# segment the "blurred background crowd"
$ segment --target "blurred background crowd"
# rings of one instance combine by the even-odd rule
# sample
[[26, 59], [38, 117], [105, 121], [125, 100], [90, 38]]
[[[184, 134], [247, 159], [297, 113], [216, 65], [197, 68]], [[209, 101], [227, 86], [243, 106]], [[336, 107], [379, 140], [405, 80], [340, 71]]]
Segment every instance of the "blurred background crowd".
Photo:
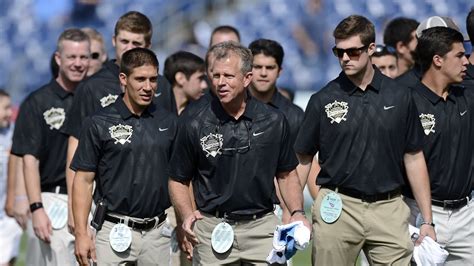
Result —
[[54, 51], [57, 37], [66, 27], [91, 27], [97, 29], [104, 36], [109, 55], [113, 54], [111, 40], [113, 33], [114, 24], [120, 15], [129, 10], [134, 10], [144, 13], [152, 20], [154, 30], [152, 48], [157, 54], [162, 65], [167, 56], [179, 50], [187, 50], [201, 56], [205, 54], [212, 29], [216, 26], [224, 24], [235, 26], [241, 32], [242, 42], [245, 46], [256, 38], [266, 38], [275, 40], [282, 44], [286, 54], [283, 69], [278, 85], [295, 91], [297, 100], [299, 93], [309, 94], [319, 89], [339, 73], [340, 67], [330, 51], [333, 45], [332, 30], [341, 19], [351, 14], [362, 14], [375, 23], [377, 34], [377, 43], [383, 43], [382, 34], [387, 22], [395, 17], [404, 16], [420, 21], [432, 15], [450, 16], [465, 33], [465, 16], [473, 4], [472, 0], [273, 0], [143, 0], [137, 1], [125, 0], [0, 0], [0, 77], [0, 84], [11, 93], [14, 105], [18, 105], [26, 95], [51, 79], [50, 64], [51, 55]]

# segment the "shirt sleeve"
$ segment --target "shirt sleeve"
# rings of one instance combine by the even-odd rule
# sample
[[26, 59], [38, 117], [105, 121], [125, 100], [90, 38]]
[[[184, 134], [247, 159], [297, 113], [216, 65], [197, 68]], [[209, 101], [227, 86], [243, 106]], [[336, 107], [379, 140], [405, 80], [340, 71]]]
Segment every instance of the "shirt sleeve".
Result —
[[78, 146], [73, 158], [70, 168], [75, 171], [80, 170], [94, 172], [96, 172], [101, 156], [102, 142], [101, 144], [100, 136], [97, 123], [94, 122], [91, 118], [87, 118], [84, 123], [84, 126], [80, 135]]
[[197, 155], [195, 153], [192, 129], [195, 129], [191, 126], [192, 120], [180, 117], [178, 120], [178, 126], [177, 135], [173, 145], [172, 152], [169, 169], [169, 175], [171, 179], [182, 182], [191, 180], [195, 169]]
[[277, 173], [280, 172], [290, 171], [296, 168], [298, 162], [294, 151], [293, 151], [289, 126], [286, 118], [282, 114], [282, 128], [282, 132], [280, 146], [280, 152], [278, 160]]
[[34, 98], [27, 98], [20, 107], [20, 110], [16, 122], [16, 126], [14, 131], [12, 148], [11, 153], [18, 156], [23, 156], [27, 154], [31, 154], [37, 158], [40, 156], [43, 140], [44, 130], [42, 130], [42, 124], [44, 124], [44, 117], [40, 112], [39, 105], [35, 103]]
[[315, 155], [319, 151], [320, 145], [320, 122], [321, 110], [318, 98], [314, 94], [310, 99], [305, 112], [303, 122], [302, 122], [294, 145], [294, 149], [296, 153], [304, 154], [309, 155]]
[[407, 124], [405, 139], [406, 146], [405, 147], [405, 153], [411, 152], [415, 152], [423, 149], [425, 137], [421, 123], [421, 122], [418, 116], [418, 111], [415, 103], [413, 98], [411, 94], [408, 94], [409, 98], [407, 99], [408, 105], [407, 111], [406, 126]]

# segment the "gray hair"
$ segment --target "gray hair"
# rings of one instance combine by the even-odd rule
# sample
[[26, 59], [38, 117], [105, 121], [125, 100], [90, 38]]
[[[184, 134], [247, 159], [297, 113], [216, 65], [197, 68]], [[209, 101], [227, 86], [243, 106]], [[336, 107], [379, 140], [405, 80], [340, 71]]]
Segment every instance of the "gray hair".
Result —
[[81, 30], [77, 28], [70, 28], [62, 32], [58, 39], [57, 44], [57, 51], [61, 52], [63, 48], [63, 41], [84, 42], [89, 42], [90, 44], [90, 39], [88, 35], [84, 32]]
[[[206, 68], [210, 67], [209, 65], [212, 61], [224, 59], [229, 58], [232, 54], [237, 55], [240, 59], [241, 68], [240, 69], [242, 74], [244, 75], [247, 73], [252, 71], [253, 56], [251, 50], [245, 47], [240, 44], [233, 41], [227, 41], [225, 42], [219, 43], [211, 47], [208, 52], [206, 56]], [[209, 60], [212, 55], [213, 60]]]

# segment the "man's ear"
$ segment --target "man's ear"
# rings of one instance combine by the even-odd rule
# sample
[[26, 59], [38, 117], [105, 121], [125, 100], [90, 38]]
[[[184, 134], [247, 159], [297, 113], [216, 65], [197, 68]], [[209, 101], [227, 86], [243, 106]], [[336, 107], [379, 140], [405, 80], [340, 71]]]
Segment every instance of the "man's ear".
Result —
[[183, 86], [183, 85], [187, 80], [186, 76], [185, 75], [183, 72], [176, 72], [174, 77], [176, 82], [179, 86]]
[[119, 72], [119, 77], [120, 83], [123, 88], [125, 88], [125, 87], [127, 83], [127, 76], [126, 74], [121, 72], [120, 74]]

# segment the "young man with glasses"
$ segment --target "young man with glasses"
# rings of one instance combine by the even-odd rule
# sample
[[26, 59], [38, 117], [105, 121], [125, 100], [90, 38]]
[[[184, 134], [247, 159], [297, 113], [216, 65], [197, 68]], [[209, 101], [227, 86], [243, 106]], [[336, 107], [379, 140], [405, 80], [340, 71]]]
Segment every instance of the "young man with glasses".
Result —
[[409, 209], [402, 199], [400, 190], [404, 183], [405, 171], [418, 203], [425, 223], [421, 228], [421, 235], [428, 235], [436, 240], [434, 229], [428, 224], [432, 222], [428, 174], [422, 151], [423, 130], [417, 118], [417, 112], [409, 90], [400, 89], [397, 83], [372, 66], [370, 57], [375, 51], [375, 34], [374, 25], [365, 17], [353, 15], [341, 21], [334, 31], [335, 45], [333, 52], [338, 57], [342, 70], [339, 76], [311, 97], [295, 145], [295, 150], [300, 161], [305, 181], [314, 155], [319, 151], [319, 161], [321, 168], [316, 181], [321, 188], [313, 205], [313, 265], [353, 265], [361, 249], [365, 252], [371, 264], [409, 264], [413, 249], [408, 230]]
[[103, 64], [107, 61], [107, 56], [106, 49], [103, 37], [98, 31], [92, 28], [86, 27], [81, 29], [84, 32], [89, 36], [91, 43], [91, 54], [89, 68], [87, 76], [91, 76], [97, 72], [101, 69]]
[[[276, 175], [282, 196], [291, 213], [290, 221], [302, 221], [309, 229], [309, 225], [304, 215], [302, 188], [295, 170], [297, 161], [290, 143], [290, 134], [288, 124], [282, 113], [250, 96], [247, 89], [252, 79], [252, 54], [250, 50], [234, 42], [224, 42], [211, 47], [206, 58], [212, 57], [210, 68], [211, 78], [215, 92], [207, 102], [194, 111], [194, 115], [179, 121], [179, 128], [170, 163], [170, 177], [169, 184], [171, 200], [178, 214], [182, 219], [187, 238], [195, 245], [193, 251], [193, 265], [215, 265], [239, 263], [266, 265], [266, 258], [272, 247], [273, 233], [278, 222], [273, 210], [275, 187], [273, 181]], [[192, 180], [197, 210], [193, 211], [188, 189]]]
[[371, 58], [373, 64], [385, 75], [393, 79], [398, 76], [397, 55], [395, 50], [393, 47], [381, 45], [376, 45], [375, 50]]

